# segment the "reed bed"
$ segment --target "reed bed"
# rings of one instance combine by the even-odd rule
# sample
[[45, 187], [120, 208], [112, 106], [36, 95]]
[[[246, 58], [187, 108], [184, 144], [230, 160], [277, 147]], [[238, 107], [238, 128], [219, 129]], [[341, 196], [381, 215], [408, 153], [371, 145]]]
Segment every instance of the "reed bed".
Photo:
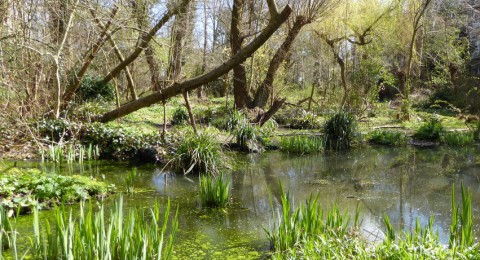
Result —
[[78, 259], [82, 260], [103, 259], [172, 259], [174, 240], [178, 226], [177, 211], [172, 213], [170, 201], [162, 208], [159, 202], [155, 202], [152, 208], [146, 209], [138, 208], [124, 209], [122, 196], [108, 213], [103, 204], [96, 208], [91, 204], [81, 203], [79, 212], [74, 215], [72, 211], [68, 212], [62, 207], [57, 207], [53, 210], [55, 216], [51, 224], [47, 221], [40, 221], [38, 210], [34, 209], [33, 227], [34, 235], [30, 238], [31, 245], [26, 252], [18, 252], [16, 246], [16, 230], [4, 232], [4, 225], [0, 226], [1, 233], [6, 235], [10, 253], [13, 259], [21, 259], [25, 257], [35, 259]]
[[323, 139], [318, 137], [300, 136], [292, 136], [290, 137], [282, 137], [280, 141], [280, 150], [288, 153], [301, 154], [308, 154], [315, 153], [323, 151], [324, 146]]

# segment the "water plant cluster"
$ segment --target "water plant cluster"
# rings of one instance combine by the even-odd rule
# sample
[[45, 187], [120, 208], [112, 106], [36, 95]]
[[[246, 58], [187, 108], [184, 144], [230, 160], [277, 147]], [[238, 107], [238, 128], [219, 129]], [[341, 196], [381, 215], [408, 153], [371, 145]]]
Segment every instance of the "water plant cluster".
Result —
[[99, 159], [100, 155], [100, 150], [98, 145], [92, 145], [91, 143], [87, 145], [72, 145], [74, 144], [63, 145], [59, 144], [55, 145], [49, 145], [47, 150], [42, 149], [40, 150], [41, 154], [41, 162], [48, 161], [58, 163], [66, 162], [71, 163], [75, 162], [82, 163], [86, 160], [87, 161], [95, 160]]
[[323, 151], [324, 147], [324, 142], [323, 138], [319, 137], [302, 135], [296, 136], [286, 136], [281, 138], [280, 143], [280, 150], [285, 152], [297, 154], [307, 154], [319, 152]]
[[198, 135], [192, 132], [187, 132], [180, 142], [170, 163], [173, 167], [173, 168], [186, 174], [191, 172], [196, 173], [209, 173], [214, 175], [218, 174], [220, 169], [226, 166], [226, 159], [222, 151], [221, 146], [217, 138], [207, 132], [203, 132]]
[[82, 202], [78, 213], [68, 212], [64, 207], [55, 207], [53, 223], [40, 221], [37, 207], [33, 207], [33, 235], [30, 239], [30, 246], [22, 252], [17, 243], [18, 234], [15, 221], [11, 222], [5, 215], [5, 209], [0, 206], [0, 246], [0, 256], [4, 255], [4, 249], [10, 248], [9, 253], [13, 259], [21, 259], [28, 257], [35, 259], [138, 259], [146, 260], [151, 259], [172, 259], [174, 242], [178, 226], [177, 212], [172, 212], [169, 200], [165, 207], [161, 207], [159, 201], [155, 201], [153, 207], [145, 209], [141, 208], [131, 208], [126, 210], [123, 205], [123, 200], [121, 196], [115, 203], [113, 208], [109, 213], [105, 208], [102, 202], [98, 208]]
[[210, 175], [200, 175], [200, 198], [202, 206], [207, 207], [222, 208], [226, 206], [229, 202], [230, 194], [231, 178], [226, 176], [220, 175], [215, 177]]
[[0, 176], [0, 205], [7, 209], [17, 210], [18, 208], [22, 213], [29, 211], [31, 206], [36, 206], [40, 208], [49, 207], [56, 204], [77, 202], [88, 199], [105, 197], [114, 190], [114, 186], [85, 176], [74, 175], [72, 176], [64, 176], [51, 173], [46, 173], [36, 169], [26, 169], [12, 168], [3, 172]]
[[387, 215], [383, 217], [386, 230], [385, 239], [379, 243], [370, 243], [362, 236], [358, 227], [360, 216], [358, 208], [353, 218], [353, 223], [347, 212], [341, 212], [336, 205], [326, 212], [318, 203], [318, 197], [311, 197], [304, 203], [293, 209], [292, 198], [281, 187], [281, 210], [274, 214], [274, 221], [272, 229], [265, 229], [271, 248], [271, 258], [276, 259], [413, 259], [478, 259], [480, 255], [480, 246], [474, 241], [472, 221], [472, 208], [471, 193], [462, 186], [462, 205], [456, 205], [453, 186], [452, 188], [452, 219], [450, 231], [450, 240], [448, 248], [440, 242], [437, 232], [433, 228], [434, 219], [432, 215], [427, 227], [421, 227], [417, 219], [415, 227], [412, 231], [397, 235]]
[[325, 146], [327, 150], [348, 150], [352, 145], [358, 134], [357, 129], [357, 122], [353, 114], [344, 111], [340, 111], [332, 116], [325, 124], [323, 127], [323, 131], [325, 136]]

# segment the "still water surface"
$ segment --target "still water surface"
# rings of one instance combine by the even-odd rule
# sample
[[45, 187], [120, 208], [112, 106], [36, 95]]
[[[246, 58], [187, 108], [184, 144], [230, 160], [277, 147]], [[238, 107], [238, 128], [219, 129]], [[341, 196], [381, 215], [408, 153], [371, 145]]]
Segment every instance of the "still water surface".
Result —
[[[310, 196], [319, 194], [320, 203], [326, 207], [336, 204], [353, 215], [358, 205], [361, 213], [361, 231], [370, 241], [380, 241], [383, 236], [382, 215], [387, 214], [397, 229], [410, 230], [417, 219], [425, 226], [431, 216], [435, 216], [435, 226], [443, 243], [447, 243], [450, 220], [450, 201], [452, 183], [457, 186], [457, 199], [460, 199], [460, 182], [473, 192], [473, 210], [476, 235], [480, 235], [480, 148], [474, 147], [453, 149], [449, 148], [421, 149], [409, 147], [400, 148], [362, 147], [349, 152], [332, 155], [321, 154], [296, 156], [275, 152], [249, 155], [243, 154], [233, 154], [234, 170], [229, 171], [232, 177], [232, 205], [226, 210], [202, 209], [199, 203], [198, 190], [198, 176], [191, 175], [183, 176], [165, 172], [153, 165], [138, 166], [138, 176], [135, 182], [136, 194], [123, 196], [127, 206], [149, 207], [155, 199], [166, 201], [169, 197], [179, 208], [179, 230], [175, 245], [175, 256], [179, 259], [217, 259], [236, 258], [251, 259], [262, 258], [268, 250], [268, 243], [263, 228], [269, 228], [272, 223], [272, 209], [269, 197], [270, 193], [275, 209], [280, 197], [280, 181], [294, 199], [294, 203], [301, 203]], [[126, 163], [102, 162], [56, 167], [50, 164], [20, 163], [20, 167], [35, 167], [64, 174], [82, 174], [95, 177], [116, 185], [122, 191], [123, 180], [133, 166]], [[32, 216], [20, 217], [19, 222], [28, 223]], [[23, 225], [23, 233], [28, 233], [27, 225]], [[48, 218], [49, 214], [46, 210], [42, 215]]]

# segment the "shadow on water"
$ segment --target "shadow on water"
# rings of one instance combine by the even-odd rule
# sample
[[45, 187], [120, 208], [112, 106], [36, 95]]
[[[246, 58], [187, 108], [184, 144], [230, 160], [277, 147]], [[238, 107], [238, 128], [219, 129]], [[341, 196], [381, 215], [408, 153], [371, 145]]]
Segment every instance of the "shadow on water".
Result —
[[[417, 149], [409, 147], [399, 148], [368, 147], [356, 149], [348, 153], [295, 156], [275, 152], [249, 155], [235, 155], [236, 169], [232, 170], [232, 205], [224, 210], [202, 209], [199, 204], [198, 189], [198, 176], [191, 175], [183, 176], [161, 171], [153, 165], [138, 166], [135, 184], [136, 194], [125, 196], [126, 206], [149, 207], [156, 198], [164, 202], [170, 197], [173, 204], [179, 206], [179, 230], [175, 245], [175, 256], [180, 259], [222, 259], [240, 256], [247, 258], [261, 258], [269, 248], [262, 228], [271, 226], [272, 216], [269, 194], [271, 194], [274, 205], [278, 206], [280, 195], [279, 183], [281, 182], [294, 198], [294, 203], [304, 202], [310, 195], [320, 194], [320, 203], [326, 207], [336, 204], [353, 213], [358, 205], [361, 211], [362, 230], [366, 237], [372, 241], [381, 239], [383, 235], [382, 215], [386, 212], [397, 229], [410, 230], [418, 217], [422, 225], [426, 225], [431, 215], [435, 215], [435, 223], [442, 242], [448, 243], [450, 216], [450, 193], [452, 184], [458, 185], [462, 182], [472, 191], [475, 230], [479, 232], [480, 217], [478, 213], [480, 205], [480, 157], [478, 147], [458, 148]], [[19, 163], [21, 167], [34, 167], [63, 174], [81, 174], [105, 180], [116, 185], [120, 191], [124, 191], [123, 180], [133, 166], [123, 163], [102, 161], [58, 167], [51, 164]], [[32, 216], [24, 216], [17, 221], [28, 224]], [[46, 210], [42, 215], [47, 219], [50, 215]], [[25, 227], [23, 232], [28, 233], [29, 229]], [[108, 198], [108, 204], [115, 198]]]

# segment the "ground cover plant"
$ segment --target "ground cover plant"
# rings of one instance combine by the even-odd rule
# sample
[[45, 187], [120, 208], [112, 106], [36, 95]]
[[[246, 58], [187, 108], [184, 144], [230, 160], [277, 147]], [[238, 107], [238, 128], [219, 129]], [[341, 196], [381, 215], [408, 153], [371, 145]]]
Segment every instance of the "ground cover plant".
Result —
[[[12, 249], [6, 252], [0, 247], [0, 257], [7, 253], [14, 259], [20, 259], [24, 257], [35, 259], [140, 259], [144, 260], [151, 259], [172, 259], [174, 242], [178, 225], [177, 212], [171, 210], [170, 200], [165, 207], [161, 207], [159, 201], [155, 201], [151, 208], [130, 208], [126, 210], [123, 205], [123, 200], [121, 196], [115, 203], [113, 208], [109, 213], [102, 204], [98, 207], [82, 202], [78, 214], [74, 215], [72, 211], [68, 212], [64, 207], [54, 207], [54, 218], [51, 223], [47, 221], [43, 222], [39, 219], [38, 208], [34, 206], [33, 213], [34, 217], [32, 225], [34, 233], [30, 240], [30, 245], [25, 251], [21, 251], [17, 245], [17, 239], [18, 235], [15, 229], [15, 220], [8, 221], [9, 229], [4, 225], [0, 225], [0, 241]], [[0, 207], [0, 217], [4, 215], [5, 210]]]
[[19, 208], [22, 213], [28, 212], [31, 206], [36, 206], [40, 208], [49, 207], [56, 204], [65, 203], [72, 203], [93, 198], [102, 198], [113, 192], [115, 186], [84, 176], [75, 175], [71, 176], [64, 176], [51, 173], [46, 173], [36, 169], [28, 169], [12, 168], [4, 171], [0, 175], [0, 205], [9, 210], [16, 210]]

